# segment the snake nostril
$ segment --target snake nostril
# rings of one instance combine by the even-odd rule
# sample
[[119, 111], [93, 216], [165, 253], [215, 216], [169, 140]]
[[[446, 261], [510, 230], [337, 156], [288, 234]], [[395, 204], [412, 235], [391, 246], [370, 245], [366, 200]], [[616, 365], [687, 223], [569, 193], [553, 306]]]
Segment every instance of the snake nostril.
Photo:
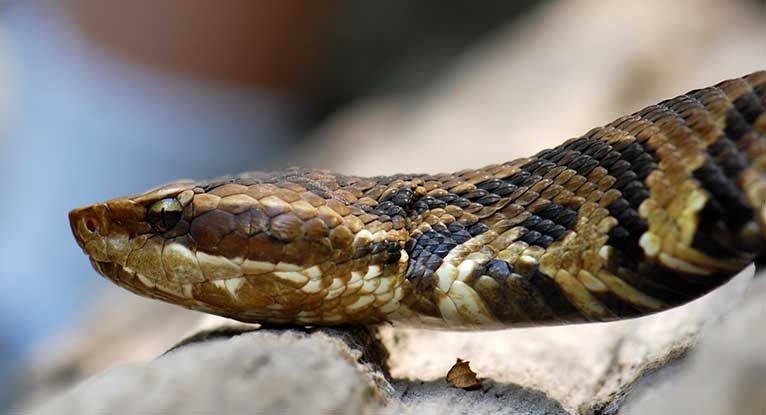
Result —
[[96, 233], [99, 229], [99, 224], [97, 220], [95, 218], [88, 216], [83, 219], [85, 227], [88, 231], [92, 233]]

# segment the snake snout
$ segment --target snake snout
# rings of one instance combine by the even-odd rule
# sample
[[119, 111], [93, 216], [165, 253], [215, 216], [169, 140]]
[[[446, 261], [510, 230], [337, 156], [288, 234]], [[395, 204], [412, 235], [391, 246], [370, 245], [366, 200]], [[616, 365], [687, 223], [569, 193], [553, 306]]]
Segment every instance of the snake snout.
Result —
[[78, 244], [81, 248], [85, 248], [86, 243], [99, 235], [103, 235], [106, 227], [104, 212], [107, 208], [102, 204], [75, 209], [69, 212], [69, 219], [72, 232]]

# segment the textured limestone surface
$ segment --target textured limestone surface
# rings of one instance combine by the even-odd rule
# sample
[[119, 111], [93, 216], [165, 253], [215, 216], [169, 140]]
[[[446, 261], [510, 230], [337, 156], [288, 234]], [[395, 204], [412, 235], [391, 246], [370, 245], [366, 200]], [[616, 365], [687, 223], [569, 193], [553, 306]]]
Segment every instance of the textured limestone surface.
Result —
[[625, 402], [623, 407], [625, 415], [686, 413], [703, 415], [724, 414], [766, 414], [766, 334], [762, 329], [762, 321], [766, 311], [766, 278], [760, 273], [749, 288], [739, 306], [721, 318], [704, 336], [689, 358], [661, 371], [639, 383]]
[[[366, 348], [362, 343], [368, 336], [362, 328], [345, 331], [328, 330], [310, 334], [289, 330], [249, 333], [240, 329], [229, 329], [224, 341], [214, 334], [211, 339], [202, 336], [170, 351], [150, 362], [117, 367], [91, 378], [72, 389], [38, 407], [26, 409], [31, 413], [41, 414], [170, 413], [177, 414], [306, 413], [359, 414], [373, 413], [385, 401], [386, 387], [377, 387], [374, 382], [378, 375], [359, 363], [362, 351], [374, 353], [375, 347]], [[239, 330], [237, 335], [230, 330]]]

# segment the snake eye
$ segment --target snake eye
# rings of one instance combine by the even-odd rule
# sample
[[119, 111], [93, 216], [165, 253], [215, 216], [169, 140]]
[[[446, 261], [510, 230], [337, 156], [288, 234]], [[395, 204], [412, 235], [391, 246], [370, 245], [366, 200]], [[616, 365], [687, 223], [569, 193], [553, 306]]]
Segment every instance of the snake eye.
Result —
[[164, 232], [170, 229], [178, 223], [182, 216], [182, 205], [174, 198], [167, 198], [156, 202], [149, 207], [147, 217], [148, 222], [158, 231]]

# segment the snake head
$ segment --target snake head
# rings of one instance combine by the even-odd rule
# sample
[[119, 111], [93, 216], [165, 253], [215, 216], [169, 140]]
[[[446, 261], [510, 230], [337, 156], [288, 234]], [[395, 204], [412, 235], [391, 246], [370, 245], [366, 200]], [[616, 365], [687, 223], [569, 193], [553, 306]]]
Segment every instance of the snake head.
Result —
[[158, 285], [164, 288], [169, 276], [165, 271], [162, 261], [162, 252], [165, 245], [170, 246], [172, 237], [188, 233], [190, 209], [194, 186], [193, 182], [176, 182], [139, 195], [119, 198], [73, 210], [69, 213], [70, 226], [77, 242], [89, 258], [95, 270], [117, 284], [140, 294], [161, 299], [184, 300], [179, 291], [158, 289]]
[[[73, 234], [97, 271], [120, 286], [139, 294], [195, 309], [248, 321], [327, 323], [344, 322], [343, 307], [356, 302], [342, 296], [348, 284], [363, 285], [374, 292], [382, 282], [378, 295], [399, 300], [390, 294], [402, 281], [407, 262], [403, 247], [407, 231], [394, 229], [391, 223], [372, 222], [368, 228], [359, 216], [374, 218], [345, 199], [348, 193], [322, 193], [310, 185], [286, 181], [263, 183], [246, 176], [210, 182], [179, 182], [158, 188], [141, 195], [116, 199], [74, 210], [69, 215]], [[361, 317], [373, 320], [375, 294], [362, 297], [360, 304], [369, 309]], [[376, 282], [364, 285], [364, 276]]]

